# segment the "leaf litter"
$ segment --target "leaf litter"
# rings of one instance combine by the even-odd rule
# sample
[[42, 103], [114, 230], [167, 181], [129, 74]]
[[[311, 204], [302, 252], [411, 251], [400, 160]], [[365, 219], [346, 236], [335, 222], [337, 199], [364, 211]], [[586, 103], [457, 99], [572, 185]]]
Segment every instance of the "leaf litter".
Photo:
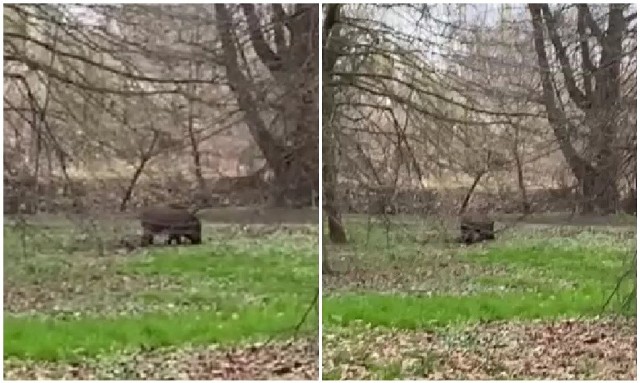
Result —
[[415, 331], [374, 328], [350, 328], [330, 329], [323, 337], [323, 374], [328, 378], [356, 380], [383, 379], [411, 379], [466, 380], [519, 379], [636, 380], [637, 372], [636, 356], [637, 340], [635, 319], [601, 318], [600, 319], [515, 322], [496, 322], [474, 325], [464, 328], [451, 328], [434, 331]]
[[215, 345], [205, 346], [188, 346], [151, 350], [141, 350], [135, 353], [111, 354], [100, 358], [84, 359], [73, 362], [51, 362], [10, 359], [4, 362], [4, 379], [11, 380], [63, 380], [164, 380], [168, 379], [191, 380], [316, 380], [318, 376], [318, 338], [310, 337], [295, 340], [221, 348]]

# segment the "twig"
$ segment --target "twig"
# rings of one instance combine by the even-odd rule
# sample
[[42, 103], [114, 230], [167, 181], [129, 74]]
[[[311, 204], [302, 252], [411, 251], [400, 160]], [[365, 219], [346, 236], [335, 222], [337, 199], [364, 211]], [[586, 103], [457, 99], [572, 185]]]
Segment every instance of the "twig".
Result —
[[[315, 295], [312, 301], [308, 306], [303, 315], [297, 324], [293, 327], [294, 337], [295, 339], [295, 336], [303, 325], [312, 309], [315, 307], [317, 308], [317, 304], [319, 299], [319, 289], [316, 289]], [[260, 346], [263, 348], [272, 343], [276, 336], [275, 334], [270, 336], [267, 341]], [[258, 350], [256, 348], [254, 351]]]
[[[622, 283], [631, 273], [635, 271], [635, 267], [637, 258], [637, 254], [634, 249], [634, 255], [631, 267], [622, 274], [618, 279], [615, 287], [606, 300], [601, 309], [599, 315], [603, 315], [604, 311], [611, 301], [613, 297], [620, 289]], [[628, 297], [623, 304], [626, 304], [629, 299]], [[634, 290], [635, 293], [635, 287]]]

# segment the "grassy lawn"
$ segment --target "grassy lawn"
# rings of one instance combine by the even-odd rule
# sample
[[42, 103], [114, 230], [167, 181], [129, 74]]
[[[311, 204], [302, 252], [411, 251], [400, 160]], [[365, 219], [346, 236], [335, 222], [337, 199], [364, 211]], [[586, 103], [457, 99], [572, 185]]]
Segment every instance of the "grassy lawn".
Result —
[[331, 262], [338, 273], [323, 277], [323, 374], [325, 379], [410, 379], [414, 378], [445, 379], [584, 379], [633, 379], [636, 375], [635, 297], [630, 301], [625, 300], [634, 288], [635, 272], [623, 279], [620, 288], [603, 312], [603, 307], [620, 278], [634, 261], [636, 235], [634, 226], [520, 225], [506, 229], [495, 242], [464, 247], [444, 240], [441, 226], [402, 220], [387, 232], [381, 225], [369, 226], [356, 218], [348, 221], [350, 243], [346, 247], [330, 246]]
[[[5, 225], [4, 278], [4, 378], [25, 379], [37, 377], [86, 379], [195, 378], [249, 378], [272, 377], [305, 379], [317, 375], [317, 356], [311, 345], [317, 342], [317, 316], [313, 312], [297, 332], [295, 328], [313, 298], [317, 288], [317, 229], [308, 225], [235, 227], [230, 225], [204, 225], [205, 242], [198, 246], [160, 246], [128, 253], [106, 245], [100, 255], [94, 240], [79, 233], [71, 226], [56, 223], [23, 231]], [[236, 354], [239, 361], [253, 359], [255, 366], [249, 369], [236, 368], [231, 374], [220, 355]], [[148, 365], [162, 365], [168, 361], [176, 366], [171, 369], [149, 369]], [[267, 347], [253, 347], [269, 339], [273, 340]]]

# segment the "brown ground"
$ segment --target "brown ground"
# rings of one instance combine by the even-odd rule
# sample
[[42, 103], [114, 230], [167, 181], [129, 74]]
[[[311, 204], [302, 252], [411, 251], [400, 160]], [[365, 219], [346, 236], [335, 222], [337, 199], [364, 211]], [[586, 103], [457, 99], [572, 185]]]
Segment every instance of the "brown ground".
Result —
[[222, 349], [211, 347], [190, 347], [167, 350], [144, 351], [96, 360], [88, 360], [71, 363], [38, 363], [17, 360], [5, 361], [4, 368], [4, 378], [8, 380], [110, 380], [114, 379], [121, 380], [249, 380], [316, 380], [318, 375], [317, 338], [270, 344], [266, 346], [261, 345]]
[[324, 336], [323, 373], [324, 377], [355, 380], [374, 379], [394, 379], [401, 376], [406, 379], [450, 380], [539, 379], [566, 380], [637, 380], [636, 352], [637, 348], [636, 320], [600, 320], [570, 320], [479, 324], [460, 331], [446, 330], [440, 333], [415, 331], [397, 331], [386, 329], [367, 329], [357, 335], [336, 333]]

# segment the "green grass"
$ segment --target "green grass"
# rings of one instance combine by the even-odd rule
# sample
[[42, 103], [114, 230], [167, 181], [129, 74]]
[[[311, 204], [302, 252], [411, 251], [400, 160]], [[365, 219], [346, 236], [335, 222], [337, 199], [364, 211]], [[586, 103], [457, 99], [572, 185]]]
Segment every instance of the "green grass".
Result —
[[[5, 315], [4, 320], [5, 331], [4, 356], [29, 359], [48, 360], [71, 360], [83, 356], [94, 356], [114, 350], [124, 350], [142, 347], [163, 347], [184, 344], [223, 344], [262, 339], [272, 336], [285, 336], [291, 333], [305, 307], [301, 303], [280, 302], [264, 307], [250, 307], [234, 312], [191, 311], [175, 314], [149, 314], [138, 316], [111, 319], [95, 318], [83, 318], [75, 320], [57, 320], [41, 318], [18, 318], [11, 315]], [[308, 322], [302, 331], [311, 330], [311, 326]]]
[[258, 291], [265, 294], [288, 294], [303, 290], [312, 291], [317, 285], [317, 268], [312, 268], [313, 263], [317, 264], [317, 250], [309, 248], [301, 248], [281, 243], [270, 242], [262, 243], [257, 242], [252, 244], [212, 244], [194, 247], [185, 247], [158, 251], [157, 256], [131, 262], [123, 266], [123, 270], [127, 272], [151, 275], [167, 275], [201, 279], [206, 278], [225, 286], [225, 291]]
[[[317, 254], [317, 237], [313, 230], [283, 231], [252, 237], [240, 231], [230, 236], [228, 226], [223, 234], [205, 226], [206, 243], [198, 246], [156, 247], [123, 256], [97, 256], [88, 245], [75, 252], [69, 252], [70, 246], [59, 247], [61, 243], [74, 243], [74, 228], [56, 227], [50, 230], [32, 230], [31, 237], [36, 238], [26, 253], [22, 250], [18, 231], [5, 228], [5, 293], [26, 294], [27, 302], [38, 304], [37, 315], [27, 307], [18, 306], [9, 313], [5, 305], [4, 324], [4, 357], [56, 361], [66, 361], [85, 356], [91, 357], [126, 350], [199, 344], [240, 344], [273, 337], [289, 337], [316, 292], [318, 277]], [[312, 314], [300, 330], [304, 333], [315, 332], [317, 321]], [[56, 312], [55, 307], [66, 307], [72, 304], [74, 308]], [[52, 238], [48, 249], [44, 238]]]
[[[378, 326], [408, 329], [431, 328], [471, 322], [500, 320], [592, 316], [599, 314], [607, 298], [613, 290], [620, 276], [630, 267], [635, 247], [635, 233], [629, 229], [565, 227], [534, 231], [523, 229], [513, 230], [500, 236], [497, 241], [467, 248], [440, 242], [428, 242], [417, 240], [430, 226], [422, 224], [407, 228], [398, 228], [390, 233], [391, 246], [387, 245], [387, 235], [380, 226], [374, 227], [366, 239], [366, 224], [359, 223], [348, 226], [351, 242], [346, 248], [335, 250], [349, 254], [350, 261], [370, 270], [391, 270], [400, 275], [409, 276], [420, 283], [429, 278], [438, 278], [438, 265], [444, 265], [441, 270], [446, 276], [446, 267], [455, 266], [466, 273], [450, 276], [465, 285], [498, 287], [498, 292], [464, 288], [462, 292], [415, 295], [400, 288], [397, 292], [349, 291], [325, 296], [323, 300], [323, 323], [332, 326], [349, 326], [356, 321]], [[635, 298], [631, 307], [622, 307], [621, 302], [635, 287], [635, 275], [630, 275], [623, 282], [620, 289], [605, 312], [629, 315], [636, 315]], [[433, 276], [421, 274], [426, 264], [436, 268]]]
[[483, 251], [468, 253], [467, 260], [474, 262], [492, 264], [509, 265], [519, 269], [535, 270], [559, 278], [568, 278], [576, 280], [587, 280], [607, 278], [618, 273], [626, 260], [630, 261], [631, 251], [594, 244], [595, 245], [577, 246], [570, 240], [560, 240], [556, 241], [541, 241], [523, 245], [503, 244], [495, 244]]
[[431, 329], [437, 327], [469, 322], [517, 319], [536, 319], [548, 317], [590, 315], [596, 314], [604, 301], [604, 291], [589, 290], [570, 291], [534, 293], [480, 294], [469, 296], [441, 296], [429, 297], [403, 296], [384, 294], [347, 294], [323, 299], [323, 324], [347, 326], [357, 321], [362, 321], [372, 325], [408, 329]]
[[[574, 362], [580, 377], [607, 376], [601, 372], [631, 365], [631, 354], [617, 355], [618, 347], [613, 347], [611, 357], [602, 357], [592, 351], [596, 345], [582, 343], [581, 334], [608, 328], [607, 340], [620, 336], [618, 343], [624, 351], [630, 342], [628, 332], [635, 331], [635, 296], [630, 305], [623, 304], [636, 285], [635, 273], [627, 276], [603, 313], [627, 316], [621, 331], [606, 326], [608, 318], [598, 317], [621, 275], [631, 269], [636, 240], [635, 227], [521, 226], [500, 233], [496, 241], [466, 247], [448, 240], [454, 238], [453, 227], [425, 220], [397, 220], [388, 234], [381, 225], [374, 225], [369, 232], [365, 221], [348, 219], [347, 226], [350, 242], [343, 246], [328, 245], [329, 260], [337, 274], [324, 277], [323, 318], [323, 379], [375, 379], [523, 379], [568, 378], [567, 372]], [[552, 328], [563, 328], [565, 321], [552, 323], [564, 318], [576, 319], [573, 338], [557, 342]], [[538, 371], [532, 371], [525, 366], [539, 366], [540, 356], [526, 352], [538, 347], [543, 355], [552, 355]], [[540, 331], [550, 336], [542, 345], [537, 338]], [[598, 374], [581, 367], [583, 363], [592, 363]]]

